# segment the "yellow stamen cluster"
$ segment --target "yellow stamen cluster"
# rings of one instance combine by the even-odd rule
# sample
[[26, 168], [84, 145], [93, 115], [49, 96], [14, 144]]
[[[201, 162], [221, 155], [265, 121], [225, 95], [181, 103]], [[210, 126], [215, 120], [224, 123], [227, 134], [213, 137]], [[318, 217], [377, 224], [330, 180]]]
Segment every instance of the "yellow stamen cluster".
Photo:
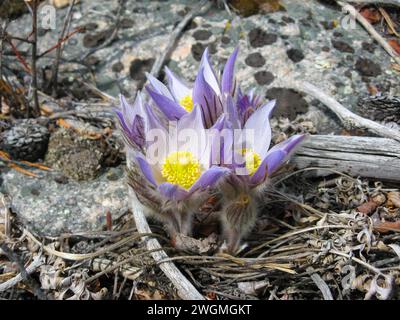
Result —
[[245, 161], [245, 165], [249, 173], [249, 175], [253, 175], [261, 164], [261, 157], [255, 152], [250, 149], [248, 149], [244, 148], [243, 150], [242, 148], [242, 157], [243, 155]]
[[179, 104], [188, 112], [191, 112], [193, 110], [194, 104], [191, 96], [188, 95], [179, 100]]
[[162, 166], [162, 175], [166, 180], [166, 181], [171, 183], [176, 184], [188, 190], [201, 175], [201, 166], [198, 160], [194, 156], [191, 152], [185, 151], [177, 151], [171, 153], [166, 157]]

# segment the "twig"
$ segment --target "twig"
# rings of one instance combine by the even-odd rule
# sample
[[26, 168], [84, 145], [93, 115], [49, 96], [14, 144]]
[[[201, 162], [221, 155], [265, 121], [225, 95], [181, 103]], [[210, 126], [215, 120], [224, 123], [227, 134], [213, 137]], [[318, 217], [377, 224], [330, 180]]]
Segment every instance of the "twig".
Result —
[[11, 202], [9, 197], [5, 195], [0, 193], [0, 212], [3, 211], [4, 217], [4, 234], [6, 238], [10, 238], [11, 234], [11, 211], [10, 213]]
[[111, 102], [114, 102], [119, 101], [116, 98], [102, 91], [93, 85], [89, 83], [82, 81], [80, 82], [89, 89], [93, 91], [93, 93], [97, 94], [98, 95], [102, 98]]
[[[37, 21], [38, 3], [39, 5], [38, 0], [33, 0], [31, 5], [32, 7], [32, 32], [33, 36], [32, 45], [32, 62], [31, 66], [32, 74], [32, 83], [34, 110], [36, 115], [39, 116], [40, 114], [40, 109], [38, 97], [37, 76], [37, 64], [36, 66], [37, 58]], [[28, 114], [28, 118], [29, 116], [29, 108], [27, 108]]]
[[[2, 25], [0, 27], [0, 81], [2, 81], [2, 69], [3, 63], [2, 65], [3, 57], [3, 39], [5, 35], [6, 31], [7, 22], [5, 20]], [[2, 105], [2, 90], [0, 90], [0, 111], [1, 113]]]
[[377, 268], [362, 260], [340, 251], [331, 249], [329, 252], [340, 256], [345, 257], [361, 265], [379, 275], [383, 275], [380, 269]]
[[[20, 272], [19, 274], [5, 282], [0, 284], [0, 292], [6, 291], [7, 290], [13, 287], [24, 279], [22, 274]], [[44, 259], [39, 256], [34, 256], [33, 260], [29, 266], [25, 269], [28, 275], [32, 273], [45, 262], [42, 260]]]
[[368, 21], [368, 20], [361, 15], [352, 5], [344, 3], [340, 1], [337, 1], [338, 4], [355, 19], [367, 30], [370, 34], [399, 65], [400, 63], [400, 57], [394, 49], [387, 42], [374, 28]]
[[[0, 246], [3, 251], [12, 262], [16, 263], [20, 271], [20, 274], [5, 283], [10, 283], [14, 285], [20, 281], [23, 280], [27, 282], [31, 287], [36, 297], [41, 300], [47, 300], [47, 298], [40, 288], [38, 284], [30, 275], [17, 255], [11, 250], [8, 247], [4, 242]], [[31, 273], [36, 270], [37, 267], [44, 263], [40, 258], [38, 258], [32, 262], [30, 266], [32, 266], [30, 274]], [[12, 286], [8, 287], [3, 283], [0, 287], [0, 292], [6, 290]], [[18, 276], [20, 276], [21, 280], [15, 281], [19, 279]], [[18, 278], [12, 282], [10, 281], [16, 278]], [[3, 285], [4, 287], [6, 289], [3, 289]]]
[[307, 272], [309, 272], [311, 278], [321, 292], [324, 298], [324, 300], [334, 300], [328, 285], [325, 282], [315, 271], [312, 267], [308, 267], [310, 268], [307, 268]]
[[68, 26], [71, 22], [72, 18], [72, 12], [76, 2], [76, 0], [72, 0], [68, 9], [67, 15], [66, 16], [61, 34], [59, 38], [59, 46], [57, 47], [56, 56], [56, 60], [53, 66], [52, 72], [52, 76], [50, 82], [50, 87], [52, 84], [53, 88], [53, 96], [56, 95], [57, 89], [58, 72], [60, 60], [62, 52], [63, 45], [62, 44], [64, 40], [65, 42], [65, 34], [67, 30]]
[[[57, 49], [61, 47], [64, 42], [68, 40], [75, 34], [82, 31], [84, 29], [81, 27], [79, 27], [74, 30], [66, 35], [66, 36], [62, 38], [54, 45], [48, 49], [41, 53], [37, 56], [37, 59], [39, 59], [46, 55], [55, 49]], [[61, 55], [58, 59], [61, 60]], [[55, 58], [56, 60], [57, 58], [57, 57]]]
[[192, 10], [184, 17], [171, 34], [167, 42], [167, 46], [163, 52], [156, 60], [153, 65], [150, 73], [157, 78], [166, 60], [171, 54], [176, 43], [182, 32], [188, 23], [196, 16], [201, 15], [207, 12], [211, 7], [213, 5], [212, 2], [206, 1], [202, 1], [199, 5]]
[[330, 109], [334, 113], [336, 114], [343, 124], [346, 129], [352, 129], [357, 128], [362, 129], [366, 129], [379, 136], [390, 138], [400, 142], [400, 131], [386, 127], [375, 122], [355, 114], [346, 108], [332, 97], [323, 92], [315, 86], [305, 81], [296, 81], [292, 79], [286, 79], [287, 86], [297, 91], [301, 91], [310, 95], [317, 99]]
[[30, 74], [32, 73], [31, 69], [28, 64], [23, 57], [21, 53], [14, 44], [10, 38], [7, 42], [10, 44], [12, 50], [14, 55], [15, 55], [17, 59], [23, 66], [26, 72]]

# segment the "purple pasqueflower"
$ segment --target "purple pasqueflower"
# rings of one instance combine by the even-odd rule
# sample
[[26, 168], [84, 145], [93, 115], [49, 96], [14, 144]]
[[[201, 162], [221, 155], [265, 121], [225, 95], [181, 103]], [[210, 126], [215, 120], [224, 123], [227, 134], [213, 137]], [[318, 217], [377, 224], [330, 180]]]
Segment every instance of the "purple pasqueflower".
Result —
[[[160, 135], [157, 139], [161, 139], [158, 144], [154, 144], [147, 149], [145, 154], [136, 152], [135, 158], [138, 165], [147, 181], [156, 188], [165, 198], [176, 201], [184, 200], [188, 198], [196, 191], [203, 191], [208, 188], [214, 186], [221, 178], [229, 173], [229, 169], [217, 166], [210, 166], [210, 155], [211, 145], [208, 141], [206, 131], [203, 124], [202, 116], [200, 107], [196, 105], [191, 112], [184, 115], [176, 122], [176, 127], [172, 134], [162, 127], [158, 128]], [[186, 133], [196, 138], [196, 143], [188, 143], [177, 138], [182, 133]], [[157, 154], [157, 158], [153, 156], [153, 152]], [[177, 143], [168, 143], [172, 141]]]
[[154, 128], [157, 128], [162, 126], [152, 110], [148, 103], [144, 101], [141, 91], [140, 93], [139, 91], [133, 105], [129, 104], [124, 96], [120, 94], [120, 107], [114, 109], [117, 116], [118, 123], [126, 144], [134, 148], [140, 150], [144, 148], [146, 144], [145, 132]]
[[[224, 152], [227, 156], [221, 157], [223, 160], [220, 165], [230, 167], [230, 174], [219, 187], [225, 200], [222, 210], [221, 218], [224, 229], [224, 236], [227, 241], [227, 248], [229, 252], [234, 253], [240, 242], [241, 237], [253, 227], [256, 220], [258, 207], [256, 198], [260, 195], [258, 186], [264, 183], [266, 179], [279, 169], [288, 160], [295, 149], [305, 137], [304, 135], [295, 135], [283, 142], [276, 145], [269, 150], [272, 134], [269, 120], [275, 105], [277, 101], [271, 101], [252, 111], [247, 120], [241, 117], [238, 104], [234, 104], [232, 98], [228, 96], [226, 102], [225, 109], [228, 115], [224, 117], [219, 125], [226, 134], [221, 135], [224, 142], [223, 147], [220, 147], [220, 152]], [[249, 138], [247, 134], [248, 129], [252, 133]]]
[[262, 99], [261, 96], [255, 94], [255, 90], [254, 89], [250, 90], [247, 94], [243, 94], [240, 88], [239, 87], [236, 101], [237, 109], [238, 116], [241, 124], [243, 126], [244, 124], [255, 110], [260, 107], [262, 103]]
[[[271, 138], [272, 134], [270, 123], [270, 118], [276, 103], [275, 99], [257, 108], [254, 108], [246, 120], [240, 114], [240, 104], [234, 105], [232, 98], [228, 96], [225, 107], [227, 115], [224, 119], [224, 124], [219, 125], [224, 128], [225, 133], [222, 137], [224, 141], [220, 141], [223, 146], [224, 157], [230, 157], [224, 160], [221, 155], [221, 165], [231, 165], [231, 167], [238, 175], [245, 176], [246, 182], [250, 187], [254, 187], [264, 182], [267, 176], [269, 176], [279, 169], [289, 158], [292, 152], [299, 143], [304, 139], [305, 135], [295, 135], [270, 149]], [[249, 138], [247, 132], [252, 133]], [[250, 97], [249, 101], [255, 101]]]
[[236, 59], [238, 52], [236, 48], [229, 58], [224, 68], [220, 84], [209, 61], [208, 47], [204, 52], [200, 63], [199, 70], [192, 88], [173, 73], [169, 68], [165, 68], [168, 81], [168, 87], [148, 73], [147, 75], [150, 85], [146, 86], [147, 91], [157, 106], [164, 114], [168, 120], [176, 120], [193, 110], [194, 105], [199, 105], [201, 110], [206, 129], [212, 127], [223, 111], [223, 104], [222, 99], [225, 94], [233, 94], [234, 90], [234, 68]]

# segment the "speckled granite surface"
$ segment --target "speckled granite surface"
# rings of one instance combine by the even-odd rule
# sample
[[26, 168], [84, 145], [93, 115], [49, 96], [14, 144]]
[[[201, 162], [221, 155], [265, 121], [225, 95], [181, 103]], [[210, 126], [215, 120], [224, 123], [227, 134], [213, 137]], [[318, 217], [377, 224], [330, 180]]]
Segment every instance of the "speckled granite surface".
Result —
[[124, 169], [120, 168], [111, 168], [97, 179], [83, 182], [78, 182], [61, 178], [58, 173], [46, 173], [35, 171], [41, 176], [38, 178], [28, 177], [14, 170], [10, 170], [2, 174], [3, 183], [0, 191], [10, 195], [12, 200], [12, 209], [17, 215], [20, 220], [32, 230], [40, 235], [51, 236], [57, 236], [63, 233], [73, 233], [87, 231], [102, 230], [106, 224], [106, 214], [108, 210], [113, 219], [117, 219], [128, 210], [127, 187], [124, 182]]

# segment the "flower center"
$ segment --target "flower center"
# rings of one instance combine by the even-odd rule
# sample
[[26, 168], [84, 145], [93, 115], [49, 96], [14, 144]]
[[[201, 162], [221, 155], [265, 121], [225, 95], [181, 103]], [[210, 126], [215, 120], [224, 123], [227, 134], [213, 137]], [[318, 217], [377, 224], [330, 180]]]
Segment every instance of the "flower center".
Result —
[[191, 152], [185, 151], [178, 151], [170, 153], [165, 159], [162, 168], [161, 172], [166, 181], [171, 183], [176, 184], [188, 190], [201, 175], [201, 167], [199, 162], [194, 156]]
[[193, 101], [191, 96], [187, 95], [188, 96], [184, 96], [181, 100], [180, 98], [179, 103], [187, 112], [191, 112], [192, 111], [194, 106]]
[[245, 161], [245, 165], [249, 173], [249, 175], [253, 175], [256, 171], [259, 166], [260, 166], [261, 162], [261, 157], [255, 152], [250, 149], [248, 149], [244, 148], [243, 150], [242, 148], [242, 157], [243, 155]]

